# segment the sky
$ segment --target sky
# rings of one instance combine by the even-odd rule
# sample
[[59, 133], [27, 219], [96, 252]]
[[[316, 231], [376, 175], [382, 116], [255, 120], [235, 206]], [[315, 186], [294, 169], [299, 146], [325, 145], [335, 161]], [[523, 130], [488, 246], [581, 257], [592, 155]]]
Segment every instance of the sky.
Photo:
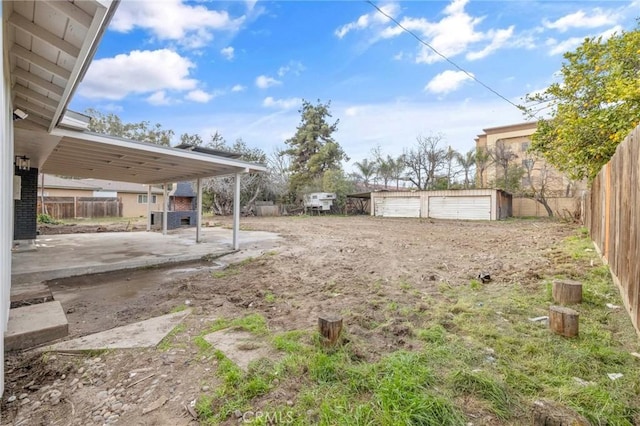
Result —
[[[249, 147], [258, 147], [270, 154], [294, 134], [299, 123], [301, 100], [331, 102], [332, 120], [340, 120], [335, 137], [351, 160], [344, 167], [350, 169], [355, 161], [372, 157], [371, 150], [379, 146], [383, 154], [398, 155], [415, 144], [418, 136], [442, 135], [444, 143], [463, 153], [475, 147], [474, 138], [486, 128], [524, 122], [527, 118], [512, 104], [523, 104], [525, 94], [537, 92], [558, 80], [564, 52], [574, 50], [586, 37], [607, 36], [635, 28], [640, 11], [640, 1], [475, 1], [465, 0], [437, 1], [373, 2], [379, 8], [459, 67], [451, 64], [379, 12], [373, 5], [363, 1], [241, 1], [123, 0], [111, 21], [93, 61], [69, 108], [81, 112], [89, 108], [118, 115], [123, 121], [158, 123], [176, 133], [174, 145], [182, 133], [199, 134], [206, 141], [217, 131], [230, 142], [241, 137]], [[504, 99], [472, 79], [471, 75], [500, 95]]]

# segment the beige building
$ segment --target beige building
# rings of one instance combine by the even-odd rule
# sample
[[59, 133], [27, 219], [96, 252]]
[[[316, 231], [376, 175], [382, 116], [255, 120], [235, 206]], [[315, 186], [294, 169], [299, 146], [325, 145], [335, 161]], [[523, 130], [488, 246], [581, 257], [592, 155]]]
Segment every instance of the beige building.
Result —
[[[43, 194], [45, 198], [45, 203], [49, 203], [55, 199], [71, 199], [72, 204], [81, 198], [93, 198], [118, 199], [121, 205], [121, 217], [147, 217], [147, 197], [148, 189], [147, 185], [97, 179], [72, 179], [44, 174], [44, 192], [43, 189], [43, 174], [38, 177], [38, 204], [41, 205]], [[151, 211], [161, 211], [163, 207], [163, 190], [158, 187], [152, 187]]]
[[[536, 132], [537, 122], [526, 122], [522, 123], [483, 129], [484, 133], [478, 135], [475, 140], [477, 150], [482, 149], [501, 158], [508, 158], [510, 166], [516, 165], [521, 167], [523, 172], [520, 182], [520, 190], [515, 192], [513, 202], [514, 216], [547, 216], [546, 210], [541, 204], [531, 199], [518, 197], [518, 195], [544, 190], [545, 195], [554, 213], [564, 215], [571, 214], [575, 211], [576, 205], [574, 198], [579, 190], [584, 188], [584, 183], [573, 181], [548, 163], [542, 158], [528, 151], [531, 144], [531, 136]], [[504, 166], [490, 159], [487, 168], [483, 171], [477, 170], [476, 177], [478, 185], [483, 188], [494, 186], [496, 182], [504, 176]]]

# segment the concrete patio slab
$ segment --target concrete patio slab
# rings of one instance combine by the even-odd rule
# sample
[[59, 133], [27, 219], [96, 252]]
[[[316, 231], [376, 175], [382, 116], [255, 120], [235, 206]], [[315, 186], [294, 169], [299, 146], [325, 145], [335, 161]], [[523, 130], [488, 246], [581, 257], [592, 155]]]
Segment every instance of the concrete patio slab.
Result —
[[216, 349], [220, 350], [228, 358], [241, 368], [242, 370], [247, 371], [250, 363], [263, 358], [274, 358], [274, 352], [267, 342], [250, 333], [245, 331], [224, 329], [204, 336], [204, 339], [212, 345]]
[[72, 351], [91, 350], [114, 349], [128, 349], [137, 348], [154, 347], [176, 326], [187, 316], [192, 312], [188, 309], [180, 312], [169, 314], [139, 322], [70, 340], [62, 342], [42, 348], [41, 350], [48, 351]]
[[58, 300], [44, 303], [16, 308], [9, 311], [9, 319], [7, 329], [4, 335], [4, 347], [6, 351], [27, 349], [36, 346], [64, 337], [68, 335], [68, 322], [62, 306]]
[[[203, 228], [203, 242], [196, 243], [194, 229], [181, 229], [172, 231], [167, 235], [155, 232], [122, 232], [50, 235], [41, 236], [36, 240], [37, 250], [28, 252], [12, 252], [12, 286], [30, 283], [81, 275], [199, 260], [203, 258], [213, 258], [234, 252], [232, 244], [232, 231], [219, 227]], [[274, 233], [255, 231], [241, 231], [239, 235], [241, 252], [252, 251], [252, 257], [276, 247], [280, 237]]]

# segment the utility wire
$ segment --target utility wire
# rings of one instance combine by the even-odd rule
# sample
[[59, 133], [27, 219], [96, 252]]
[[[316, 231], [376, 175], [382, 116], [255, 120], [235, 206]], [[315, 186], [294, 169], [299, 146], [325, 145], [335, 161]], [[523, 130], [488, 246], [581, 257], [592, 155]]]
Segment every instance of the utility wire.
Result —
[[381, 14], [393, 22], [401, 29], [415, 38], [420, 43], [427, 47], [450, 64], [462, 72], [470, 78], [497, 96], [528, 115], [531, 118], [538, 118], [524, 107], [516, 104], [489, 86], [477, 78], [472, 74], [454, 62], [425, 41], [414, 32], [405, 27], [398, 21], [384, 11], [370, 0], [365, 0], [365, 2], [369, 4], [377, 10]]

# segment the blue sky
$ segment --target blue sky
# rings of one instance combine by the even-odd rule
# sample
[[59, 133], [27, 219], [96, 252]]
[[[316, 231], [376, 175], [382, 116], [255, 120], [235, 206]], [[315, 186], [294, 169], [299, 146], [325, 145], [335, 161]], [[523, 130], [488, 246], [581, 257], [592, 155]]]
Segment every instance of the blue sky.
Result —
[[[466, 76], [363, 1], [229, 1], [122, 1], [70, 108], [82, 112], [88, 107], [119, 115], [124, 121], [148, 121], [176, 131], [176, 144], [181, 133], [198, 133], [206, 140], [218, 130], [229, 142], [241, 137], [249, 146], [261, 148], [268, 154], [294, 134], [299, 121], [300, 99], [330, 101], [333, 118], [341, 120], [335, 137], [354, 163], [370, 156], [371, 150], [380, 144], [383, 153], [398, 155], [420, 135], [443, 134], [445, 143], [462, 152], [474, 148], [474, 137], [485, 128], [525, 121], [520, 111]], [[556, 79], [566, 50], [573, 50], [584, 38], [633, 29], [640, 12], [640, 1], [450, 1], [379, 2], [375, 4], [468, 72], [517, 105], [526, 94], [543, 89]]]

